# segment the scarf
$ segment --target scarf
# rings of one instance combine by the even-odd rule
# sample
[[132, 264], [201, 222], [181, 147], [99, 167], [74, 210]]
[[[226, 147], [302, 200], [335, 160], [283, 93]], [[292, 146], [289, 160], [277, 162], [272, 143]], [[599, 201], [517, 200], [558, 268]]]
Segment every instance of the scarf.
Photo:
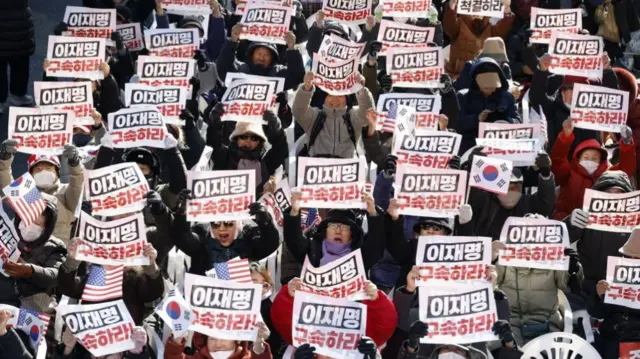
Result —
[[320, 265], [322, 266], [327, 264], [348, 254], [351, 252], [351, 243], [343, 244], [329, 241], [325, 238], [322, 243], [322, 252], [323, 256], [320, 260]]

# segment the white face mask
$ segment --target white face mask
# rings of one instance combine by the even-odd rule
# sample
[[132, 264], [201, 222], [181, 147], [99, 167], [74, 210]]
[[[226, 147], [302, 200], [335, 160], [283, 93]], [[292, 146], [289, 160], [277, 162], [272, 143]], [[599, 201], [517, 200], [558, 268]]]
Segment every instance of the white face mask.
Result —
[[510, 191], [505, 195], [501, 195], [503, 194], [498, 195], [498, 198], [502, 206], [507, 209], [510, 209], [516, 206], [520, 199], [522, 195], [522, 193], [520, 192], [514, 191]]
[[397, 22], [403, 23], [407, 23], [409, 19], [410, 18], [404, 17], [393, 17], [393, 20]]
[[235, 352], [235, 350], [230, 350], [228, 351], [223, 351], [209, 352], [209, 353], [213, 359], [227, 359], [232, 356]]
[[466, 357], [456, 353], [448, 352], [450, 353], [443, 353], [438, 355], [438, 359], [466, 359]]
[[33, 223], [28, 226], [24, 226], [25, 221], [21, 221], [19, 225], [19, 229], [23, 240], [26, 242], [32, 242], [38, 239], [42, 234], [43, 228], [38, 225]]
[[599, 163], [593, 161], [587, 160], [582, 160], [584, 161], [580, 161], [580, 165], [586, 170], [589, 175], [593, 175], [600, 165]]
[[57, 179], [57, 178], [56, 174], [50, 171], [44, 170], [42, 171], [37, 173], [33, 176], [36, 183], [37, 187], [42, 188], [47, 188], [54, 184], [54, 183]]

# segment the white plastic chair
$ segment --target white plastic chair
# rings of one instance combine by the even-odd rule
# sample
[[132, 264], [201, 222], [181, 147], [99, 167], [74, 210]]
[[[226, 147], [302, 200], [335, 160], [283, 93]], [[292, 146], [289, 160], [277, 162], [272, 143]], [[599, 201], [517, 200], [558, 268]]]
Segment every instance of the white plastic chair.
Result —
[[543, 359], [547, 358], [562, 359], [603, 359], [592, 345], [578, 336], [570, 333], [558, 332], [553, 333], [549, 333], [534, 339], [522, 348], [522, 359]]
[[559, 290], [557, 295], [559, 303], [559, 308], [563, 314], [564, 324], [564, 333], [573, 333], [573, 313], [568, 300], [566, 296], [563, 291]]

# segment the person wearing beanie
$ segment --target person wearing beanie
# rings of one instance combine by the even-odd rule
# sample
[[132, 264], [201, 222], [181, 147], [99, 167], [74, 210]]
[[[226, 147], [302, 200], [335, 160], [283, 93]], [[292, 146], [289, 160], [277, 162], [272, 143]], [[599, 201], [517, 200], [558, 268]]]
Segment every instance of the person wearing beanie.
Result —
[[567, 154], [575, 138], [573, 119], [566, 119], [563, 124], [564, 130], [559, 135], [551, 151], [552, 168], [557, 184], [561, 187], [553, 215], [554, 219], [562, 220], [576, 208], [582, 208], [585, 190], [591, 187], [606, 170], [623, 170], [629, 177], [633, 177], [636, 171], [636, 154], [631, 127], [624, 125], [621, 130], [621, 139], [618, 165], [609, 166], [608, 153], [594, 138], [584, 141], [576, 147], [571, 162], [567, 158]]
[[[61, 164], [57, 156], [45, 154], [31, 155], [27, 162], [29, 172], [35, 180], [37, 188], [42, 192], [56, 197], [58, 202], [58, 213], [54, 231], [54, 236], [66, 242], [71, 236], [71, 223], [75, 221], [75, 212], [80, 202], [84, 184], [84, 167], [80, 160], [79, 150], [73, 144], [66, 144], [61, 158], [68, 160], [69, 183], [64, 184], [60, 183], [60, 174]], [[0, 186], [5, 187], [13, 182], [12, 167], [14, 155], [18, 148], [18, 142], [13, 139], [7, 139], [0, 144]]]
[[620, 90], [629, 92], [629, 105], [627, 113], [627, 124], [631, 129], [633, 133], [633, 141], [635, 145], [636, 161], [636, 173], [629, 176], [631, 177], [640, 178], [640, 156], [636, 156], [640, 149], [640, 99], [637, 80], [634, 74], [621, 67], [614, 67], [613, 69], [618, 79]]
[[[551, 57], [548, 53], [540, 58], [538, 67], [535, 69], [529, 93], [530, 107], [535, 108], [541, 106], [547, 121], [547, 137], [548, 141], [547, 148], [549, 149], [553, 148], [555, 141], [563, 130], [563, 124], [564, 120], [570, 117], [570, 109], [572, 98], [574, 84], [579, 83], [585, 84], [600, 85], [599, 83], [594, 83], [585, 78], [573, 76], [564, 76], [562, 84], [559, 90], [552, 95], [547, 95], [547, 88], [549, 84], [550, 73], [548, 70], [551, 63]], [[571, 159], [577, 145], [589, 139], [594, 139], [600, 142], [600, 132], [586, 129], [574, 129], [575, 138], [567, 155], [567, 159]], [[604, 68], [601, 86], [607, 87], [613, 89], [618, 89], [618, 79], [611, 67], [611, 62], [606, 52], [605, 52], [602, 58]]]
[[459, 76], [453, 84], [454, 88], [458, 91], [470, 88], [472, 80], [471, 70], [478, 61], [483, 58], [490, 58], [496, 61], [500, 66], [507, 80], [512, 80], [512, 76], [511, 69], [509, 65], [509, 60], [507, 56], [506, 47], [503, 39], [499, 37], [489, 37], [484, 42], [482, 51], [475, 59], [466, 62]]
[[316, 17], [314, 22], [309, 30], [309, 38], [306, 45], [306, 50], [310, 59], [313, 59], [313, 54], [318, 52], [321, 46], [322, 41], [325, 36], [335, 35], [345, 40], [355, 42], [356, 39], [347, 26], [339, 22], [332, 20], [324, 20], [324, 12], [321, 8], [316, 14]]

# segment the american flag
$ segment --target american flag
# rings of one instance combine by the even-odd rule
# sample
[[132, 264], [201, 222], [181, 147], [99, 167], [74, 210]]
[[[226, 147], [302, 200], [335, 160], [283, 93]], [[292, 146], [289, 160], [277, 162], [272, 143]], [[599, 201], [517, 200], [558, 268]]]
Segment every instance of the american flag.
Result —
[[41, 341], [42, 341], [46, 334], [51, 317], [49, 314], [38, 312], [35, 310], [24, 308], [20, 308], [17, 323], [17, 327], [29, 336], [35, 349]]
[[248, 259], [241, 259], [240, 256], [232, 259], [227, 262], [219, 263], [214, 264], [214, 268], [218, 279], [235, 281], [241, 283], [252, 283], [250, 272]]
[[42, 213], [46, 207], [46, 202], [41, 196], [40, 192], [37, 188], [34, 180], [30, 173], [27, 173], [12, 182], [6, 187], [3, 190], [8, 199], [10, 204], [17, 214], [27, 226], [34, 222]]
[[395, 132], [396, 122], [397, 110], [397, 106], [396, 102], [392, 102], [391, 104], [390, 102], [389, 108], [387, 112], [386, 118], [382, 125], [382, 132], [391, 132], [391, 133]]
[[313, 226], [318, 224], [321, 220], [317, 209], [315, 208], [311, 208], [306, 210], [301, 210], [301, 220], [302, 230], [305, 231]]
[[107, 268], [95, 264], [90, 267], [87, 280], [82, 297], [82, 301], [95, 302], [100, 302], [120, 298], [122, 297], [123, 289], [123, 282], [124, 266], [111, 266]]

